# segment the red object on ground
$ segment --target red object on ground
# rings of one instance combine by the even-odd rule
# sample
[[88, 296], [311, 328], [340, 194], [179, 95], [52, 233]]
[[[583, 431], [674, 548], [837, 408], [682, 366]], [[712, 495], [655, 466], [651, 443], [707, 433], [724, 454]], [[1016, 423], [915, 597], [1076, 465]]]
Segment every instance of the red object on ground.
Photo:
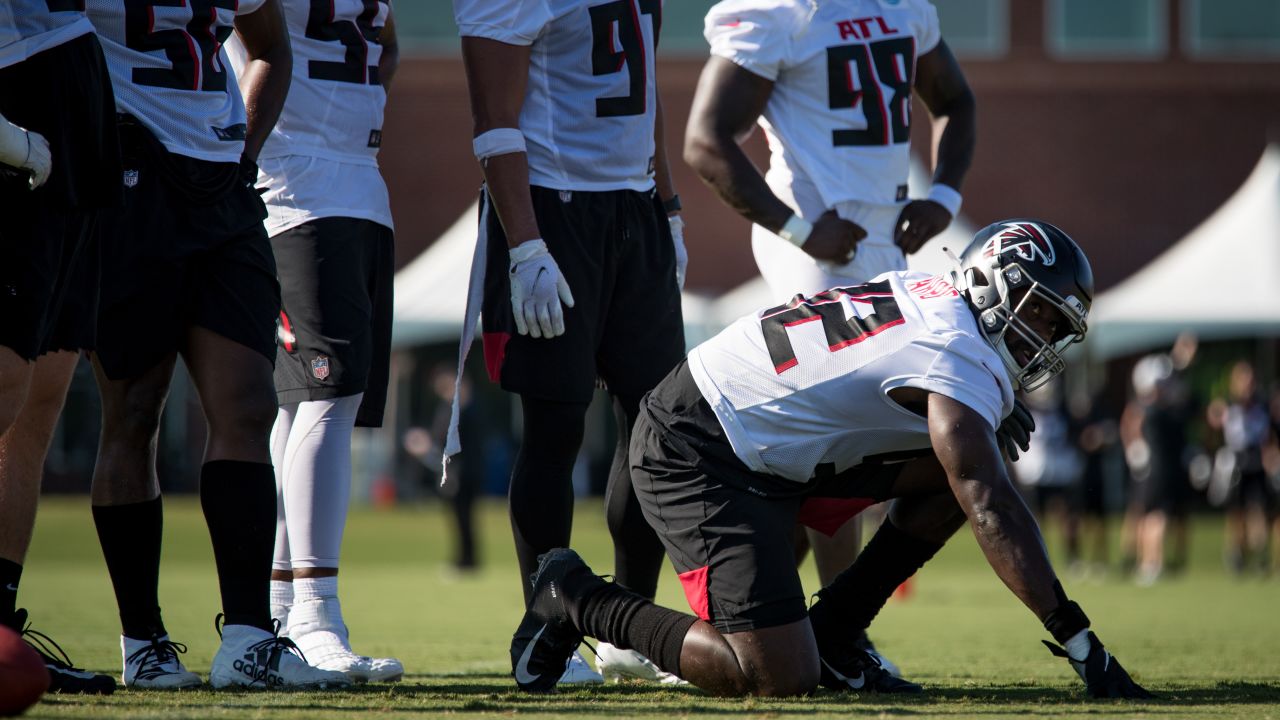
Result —
[[39, 655], [23, 641], [18, 633], [6, 626], [0, 625], [0, 716], [17, 716], [36, 703], [48, 688], [50, 680], [48, 671]]

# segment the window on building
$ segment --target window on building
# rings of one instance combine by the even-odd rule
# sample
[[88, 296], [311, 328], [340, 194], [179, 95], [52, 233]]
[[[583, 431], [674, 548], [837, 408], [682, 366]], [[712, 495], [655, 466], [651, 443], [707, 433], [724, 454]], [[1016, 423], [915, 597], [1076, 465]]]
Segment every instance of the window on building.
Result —
[[1232, 58], [1268, 56], [1280, 58], [1280, 3], [1275, 0], [1185, 0], [1183, 7], [1184, 47], [1192, 56]]
[[1064, 59], [1150, 59], [1162, 57], [1167, 50], [1168, 21], [1166, 0], [1049, 0], [1046, 9], [1046, 41], [1051, 53]]
[[[451, 0], [409, 0], [394, 3], [398, 39], [406, 51], [427, 54], [457, 54], [460, 46], [454, 21]], [[708, 47], [703, 37], [703, 20], [707, 12], [717, 0], [670, 0], [665, 2], [661, 42], [662, 53], [686, 54], [704, 56], [708, 53]]]
[[963, 58], [991, 58], [1003, 56], [1008, 50], [1008, 28], [1009, 0], [933, 0], [937, 10], [944, 39], [957, 56]]

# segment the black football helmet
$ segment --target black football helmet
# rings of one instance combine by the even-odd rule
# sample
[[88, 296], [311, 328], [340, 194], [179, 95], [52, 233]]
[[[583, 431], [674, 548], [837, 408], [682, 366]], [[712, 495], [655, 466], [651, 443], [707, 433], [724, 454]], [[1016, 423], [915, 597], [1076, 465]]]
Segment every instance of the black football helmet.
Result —
[[[952, 274], [953, 283], [975, 312], [982, 335], [999, 354], [1010, 374], [1015, 389], [1032, 390], [1043, 385], [1065, 368], [1062, 354], [1069, 345], [1083, 340], [1087, 329], [1086, 321], [1094, 292], [1093, 276], [1089, 262], [1077, 244], [1059, 228], [1040, 220], [1017, 218], [997, 222], [979, 231], [960, 257]], [[1064, 317], [1055, 336], [1047, 342], [1017, 315], [1031, 298], [1037, 298], [1057, 309]], [[1035, 351], [1025, 365], [1017, 359], [1006, 343], [1011, 331]]]

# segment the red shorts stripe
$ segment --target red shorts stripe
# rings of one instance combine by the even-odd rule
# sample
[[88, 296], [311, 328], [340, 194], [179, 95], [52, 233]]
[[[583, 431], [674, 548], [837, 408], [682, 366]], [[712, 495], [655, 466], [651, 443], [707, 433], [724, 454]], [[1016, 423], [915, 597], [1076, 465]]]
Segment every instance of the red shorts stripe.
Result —
[[687, 600], [692, 611], [700, 618], [704, 620], [709, 620], [709, 605], [707, 585], [708, 567], [704, 566], [678, 575]]
[[501, 371], [505, 355], [505, 349], [511, 337], [510, 333], [502, 332], [485, 332], [482, 337], [486, 368], [491, 382], [498, 383], [501, 378]]
[[798, 518], [801, 523], [831, 537], [850, 519], [878, 501], [868, 498], [837, 498], [811, 497], [804, 502], [800, 509]]

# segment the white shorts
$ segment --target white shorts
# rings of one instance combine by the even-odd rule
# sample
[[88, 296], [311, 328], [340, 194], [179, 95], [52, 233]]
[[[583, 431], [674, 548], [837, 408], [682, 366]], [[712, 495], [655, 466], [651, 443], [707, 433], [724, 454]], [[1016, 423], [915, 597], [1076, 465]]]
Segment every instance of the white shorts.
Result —
[[[834, 287], [859, 285], [882, 273], [907, 268], [906, 256], [893, 241], [894, 228], [902, 209], [902, 205], [876, 205], [847, 201], [834, 208], [839, 216], [857, 224], [867, 231], [867, 237], [859, 243], [853, 260], [844, 264], [818, 260], [761, 226], [752, 225], [752, 248], [759, 269], [776, 300], [782, 303], [798, 293], [808, 295]], [[812, 222], [817, 217], [805, 217]]]

